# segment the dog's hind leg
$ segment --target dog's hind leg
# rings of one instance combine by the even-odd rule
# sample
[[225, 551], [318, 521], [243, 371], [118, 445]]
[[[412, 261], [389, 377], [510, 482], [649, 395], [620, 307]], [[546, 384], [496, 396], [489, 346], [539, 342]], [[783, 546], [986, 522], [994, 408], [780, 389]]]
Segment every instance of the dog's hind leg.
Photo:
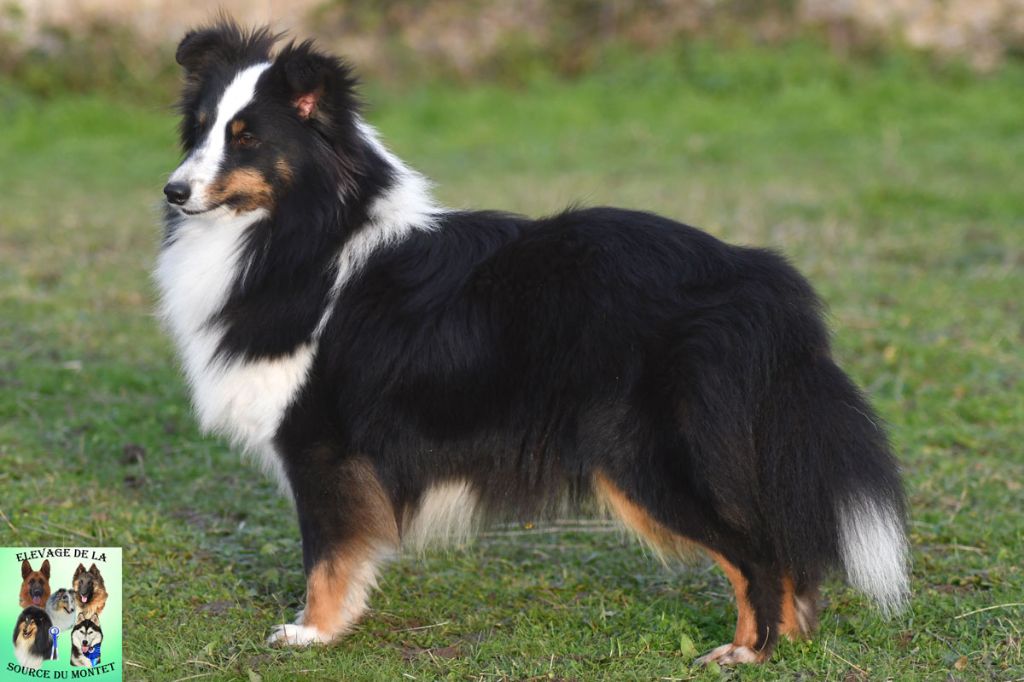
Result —
[[709, 549], [710, 555], [722, 569], [733, 587], [737, 610], [737, 622], [733, 641], [715, 648], [695, 661], [698, 665], [705, 665], [713, 661], [721, 665], [741, 663], [759, 663], [769, 659], [785, 623], [784, 590], [784, 579], [770, 571], [756, 566], [745, 566], [741, 568], [718, 552]]
[[819, 612], [818, 602], [819, 598], [818, 581], [806, 581], [809, 585], [795, 585], [793, 579], [787, 575], [783, 580], [783, 591], [782, 614], [779, 633], [795, 641], [809, 636], [817, 629]]
[[[726, 558], [724, 547], [717, 551], [705, 540], [694, 540], [660, 521], [642, 505], [626, 493], [605, 474], [599, 473], [594, 477], [594, 490], [599, 501], [628, 528], [634, 532], [664, 558], [684, 556], [701, 547], [720, 565], [733, 587], [737, 606], [737, 620], [735, 634], [732, 642], [716, 648], [698, 659], [695, 663], [704, 664], [714, 661], [723, 665], [743, 663], [761, 663], [769, 658], [780, 635], [786, 629], [792, 631], [800, 626], [787, 624], [786, 617], [797, 623], [795, 593], [785, 594], [786, 584], [782, 575], [770, 567]], [[792, 597], [794, 613], [787, 615], [784, 606], [784, 597]], [[730, 555], [743, 556], [747, 553], [729, 551]], [[740, 545], [737, 539], [733, 537], [732, 545]]]
[[[375, 587], [378, 568], [398, 545], [398, 532], [392, 506], [370, 463], [363, 459], [352, 459], [336, 465], [328, 452], [313, 452], [308, 455], [303, 468], [309, 474], [290, 475], [303, 541], [303, 555], [307, 581], [306, 606], [298, 615], [295, 623], [276, 626], [267, 640], [269, 644], [304, 645], [329, 642], [351, 629], [365, 612], [370, 591]], [[334, 466], [316, 467], [318, 460]]]

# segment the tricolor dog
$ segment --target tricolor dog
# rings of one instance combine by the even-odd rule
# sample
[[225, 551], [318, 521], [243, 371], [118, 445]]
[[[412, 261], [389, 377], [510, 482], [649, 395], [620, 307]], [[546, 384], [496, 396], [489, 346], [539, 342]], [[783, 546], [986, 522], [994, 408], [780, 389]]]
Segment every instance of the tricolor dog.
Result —
[[729, 245], [700, 230], [651, 213], [611, 208], [577, 208], [539, 219], [508, 213], [444, 208], [432, 198], [427, 181], [387, 149], [361, 114], [354, 76], [347, 64], [306, 42], [275, 48], [275, 36], [223, 23], [186, 34], [176, 53], [186, 77], [180, 103], [183, 161], [168, 179], [163, 242], [155, 271], [161, 318], [177, 346], [200, 424], [252, 456], [295, 504], [302, 538], [307, 602], [293, 623], [277, 626], [269, 641], [297, 645], [331, 642], [358, 623], [384, 561], [401, 548], [462, 540], [489, 520], [535, 519], [555, 509], [600, 504], [666, 557], [699, 547], [721, 566], [733, 586], [739, 613], [734, 639], [699, 659], [727, 664], [765, 661], [781, 636], [803, 636], [817, 624], [819, 585], [834, 569], [888, 612], [898, 609], [908, 597], [908, 550], [901, 479], [881, 423], [860, 391], [834, 362], [819, 300], [807, 281], [776, 252]]

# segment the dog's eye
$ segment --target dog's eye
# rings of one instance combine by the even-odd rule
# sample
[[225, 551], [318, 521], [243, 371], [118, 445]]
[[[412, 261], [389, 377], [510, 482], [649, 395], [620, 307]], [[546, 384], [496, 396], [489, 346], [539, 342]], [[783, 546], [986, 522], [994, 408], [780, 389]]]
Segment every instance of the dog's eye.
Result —
[[235, 142], [238, 146], [245, 147], [253, 146], [257, 143], [257, 139], [250, 132], [243, 132], [235, 137]]

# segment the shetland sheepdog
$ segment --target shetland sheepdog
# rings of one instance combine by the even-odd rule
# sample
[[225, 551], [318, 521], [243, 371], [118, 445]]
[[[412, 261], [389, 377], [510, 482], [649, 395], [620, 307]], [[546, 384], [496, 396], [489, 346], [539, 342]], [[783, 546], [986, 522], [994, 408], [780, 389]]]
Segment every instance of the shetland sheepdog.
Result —
[[76, 603], [77, 595], [74, 591], [61, 588], [52, 593], [46, 604], [46, 612], [54, 626], [62, 633], [70, 630], [77, 620], [78, 611]]
[[89, 619], [81, 619], [73, 628], [71, 632], [71, 649], [69, 660], [71, 667], [98, 667], [101, 663], [101, 646], [103, 638], [103, 634], [99, 624]]
[[223, 22], [185, 35], [175, 57], [184, 70], [180, 132], [184, 158], [167, 182], [165, 231], [155, 273], [161, 316], [178, 349], [200, 424], [255, 458], [295, 504], [301, 534], [308, 593], [295, 622], [275, 627], [268, 641], [298, 645], [333, 641], [359, 621], [383, 561], [401, 547], [420, 548], [431, 539], [458, 543], [488, 520], [531, 519], [593, 498], [658, 551], [669, 557], [698, 546], [720, 564], [735, 590], [738, 614], [735, 638], [699, 659], [723, 664], [765, 661], [781, 635], [800, 637], [816, 626], [819, 583], [835, 568], [886, 611], [897, 610], [908, 597], [908, 550], [901, 479], [882, 426], [860, 391], [833, 361], [819, 301], [808, 282], [776, 252], [727, 245], [707, 233], [650, 213], [612, 208], [579, 208], [538, 220], [502, 212], [451, 210], [434, 203], [426, 180], [387, 149], [361, 115], [354, 76], [346, 63], [305, 41], [275, 49], [276, 35]]

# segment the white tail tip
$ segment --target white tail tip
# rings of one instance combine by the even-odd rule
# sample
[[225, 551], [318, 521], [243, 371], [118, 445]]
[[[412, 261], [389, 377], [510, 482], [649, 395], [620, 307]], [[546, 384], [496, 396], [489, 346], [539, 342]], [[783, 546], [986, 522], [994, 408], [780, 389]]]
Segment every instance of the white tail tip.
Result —
[[838, 510], [840, 541], [840, 555], [850, 584], [873, 599], [884, 614], [890, 616], [902, 610], [910, 596], [909, 579], [909, 550], [900, 515], [893, 506], [886, 502], [858, 496], [841, 505]]

